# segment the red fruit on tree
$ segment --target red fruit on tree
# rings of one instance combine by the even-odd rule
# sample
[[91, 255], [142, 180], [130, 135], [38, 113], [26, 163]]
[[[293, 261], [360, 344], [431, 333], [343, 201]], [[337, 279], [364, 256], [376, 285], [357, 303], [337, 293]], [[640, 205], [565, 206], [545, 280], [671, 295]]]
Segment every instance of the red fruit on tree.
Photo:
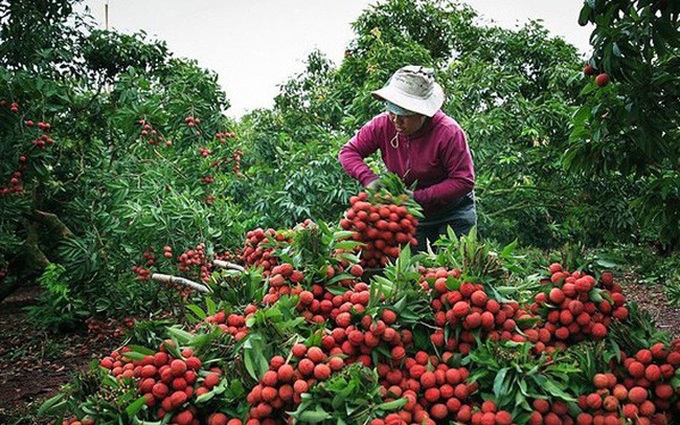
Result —
[[183, 391], [175, 391], [170, 397], [173, 408], [176, 408], [180, 406], [186, 402], [188, 398], [187, 394]]
[[564, 302], [565, 298], [565, 295], [563, 291], [559, 288], [553, 288], [550, 292], [548, 297], [551, 303], [555, 305], [560, 305]]
[[179, 412], [175, 417], [175, 422], [179, 425], [189, 425], [192, 423], [193, 419], [193, 415], [190, 410], [186, 410]]
[[364, 271], [362, 267], [358, 264], [355, 264], [351, 266], [349, 272], [356, 277], [360, 277], [363, 275]]
[[598, 86], [603, 87], [609, 84], [610, 80], [609, 76], [605, 73], [600, 73], [602, 74], [597, 75], [595, 79], [595, 82]]

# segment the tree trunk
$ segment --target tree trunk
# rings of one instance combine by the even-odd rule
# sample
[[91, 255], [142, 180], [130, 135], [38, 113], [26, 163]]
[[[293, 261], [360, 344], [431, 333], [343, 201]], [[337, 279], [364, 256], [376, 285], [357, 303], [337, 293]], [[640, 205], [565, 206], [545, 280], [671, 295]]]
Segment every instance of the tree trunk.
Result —
[[49, 233], [58, 235], [61, 237], [58, 239], [71, 238], [75, 236], [68, 227], [60, 220], [56, 214], [42, 211], [38, 210], [34, 210], [34, 214], [32, 218], [37, 222], [47, 227], [47, 230]]
[[44, 269], [51, 261], [41, 248], [41, 240], [46, 239], [54, 243], [63, 239], [76, 237], [72, 231], [60, 220], [56, 214], [35, 210], [32, 216], [28, 216], [23, 221], [24, 230], [26, 234], [26, 238], [18, 254], [13, 258], [9, 259], [9, 265], [10, 275], [15, 276], [15, 279], [5, 279], [0, 286], [0, 301], [7, 297], [23, 283], [32, 281], [41, 274]]

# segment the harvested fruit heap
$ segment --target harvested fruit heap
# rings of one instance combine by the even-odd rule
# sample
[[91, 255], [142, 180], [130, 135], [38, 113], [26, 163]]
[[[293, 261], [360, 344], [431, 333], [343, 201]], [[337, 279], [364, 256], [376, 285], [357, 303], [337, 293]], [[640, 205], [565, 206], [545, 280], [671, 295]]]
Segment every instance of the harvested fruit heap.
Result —
[[[47, 404], [48, 411], [91, 423], [155, 421], [172, 424], [282, 424], [286, 423], [419, 424], [665, 424], [678, 423], [680, 387], [680, 344], [640, 323], [647, 319], [626, 301], [611, 273], [570, 272], [558, 262], [549, 266], [544, 278], [528, 286], [525, 278], [503, 274], [474, 274], [481, 269], [470, 260], [485, 261], [483, 245], [466, 240], [466, 250], [443, 249], [448, 255], [411, 255], [410, 250], [390, 253], [386, 268], [368, 280], [363, 270], [365, 242], [350, 232], [308, 221], [291, 230], [250, 231], [240, 259], [245, 272], [216, 272], [206, 284], [213, 290], [209, 296], [188, 295], [196, 304], [187, 307], [194, 323], [188, 332], [176, 326], [166, 329], [171, 339], [161, 342], [158, 351], [131, 344], [104, 358], [90, 374], [100, 387], [79, 385], [80, 391], [65, 391]], [[454, 255], [470, 255], [464, 261]]]
[[613, 319], [623, 320], [628, 317], [628, 311], [624, 305], [625, 301], [621, 286], [613, 283], [612, 274], [608, 272], [602, 273], [599, 287], [594, 277], [580, 272], [570, 272], [562, 270], [561, 264], [552, 264], [549, 269], [552, 274], [550, 281], [544, 280], [546, 289], [535, 296], [535, 302], [531, 307], [532, 311], [539, 311], [547, 323], [542, 327], [550, 333], [550, 340], [541, 342], [548, 344], [552, 343], [565, 348], [568, 341], [579, 342], [589, 337], [596, 340], [602, 339], [607, 335], [608, 327]]

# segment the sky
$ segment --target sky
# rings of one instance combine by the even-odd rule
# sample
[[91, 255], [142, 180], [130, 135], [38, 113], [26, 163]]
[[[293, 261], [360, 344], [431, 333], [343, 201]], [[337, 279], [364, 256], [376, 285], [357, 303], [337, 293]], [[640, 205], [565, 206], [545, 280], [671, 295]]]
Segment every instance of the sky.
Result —
[[[302, 72], [306, 58], [311, 51], [318, 49], [337, 65], [341, 63], [345, 48], [354, 37], [351, 24], [374, 0], [87, 0], [82, 3], [87, 8], [101, 28], [105, 28], [105, 5], [108, 4], [108, 27], [129, 34], [143, 29], [150, 37], [165, 40], [174, 56], [195, 59], [201, 67], [214, 71], [231, 104], [225, 115], [236, 118], [253, 109], [271, 107], [281, 85], [289, 78]], [[561, 37], [578, 48], [584, 54], [588, 52], [591, 28], [578, 26], [577, 17], [584, 0], [466, 0], [481, 16], [484, 22], [508, 28], [520, 26], [531, 19], [540, 19], [552, 35]]]

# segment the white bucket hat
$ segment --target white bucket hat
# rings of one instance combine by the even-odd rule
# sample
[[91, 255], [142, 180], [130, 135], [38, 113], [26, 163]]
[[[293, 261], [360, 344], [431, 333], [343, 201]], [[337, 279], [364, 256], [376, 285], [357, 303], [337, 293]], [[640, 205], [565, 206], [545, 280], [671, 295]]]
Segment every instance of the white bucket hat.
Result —
[[401, 68], [395, 72], [384, 87], [371, 93], [376, 99], [391, 103], [405, 110], [431, 117], [440, 109], [444, 101], [444, 93], [442, 88], [434, 79], [434, 69], [410, 65]]

